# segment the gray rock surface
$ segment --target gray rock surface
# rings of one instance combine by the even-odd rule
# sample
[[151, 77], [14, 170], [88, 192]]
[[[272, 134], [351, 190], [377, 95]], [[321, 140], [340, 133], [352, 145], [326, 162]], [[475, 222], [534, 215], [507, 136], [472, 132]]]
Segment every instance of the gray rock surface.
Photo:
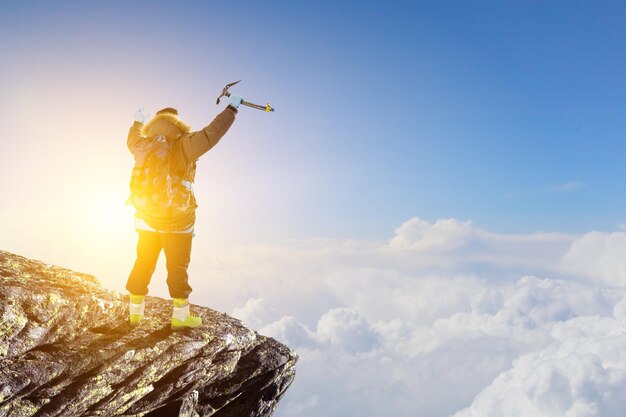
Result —
[[102, 288], [94, 277], [0, 251], [0, 417], [105, 416], [270, 416], [294, 378], [297, 356], [292, 350], [273, 339], [260, 335], [233, 318], [205, 307], [192, 306], [192, 310], [203, 318], [203, 328], [178, 332], [170, 331], [171, 303], [157, 297], [146, 297], [146, 318], [138, 328], [127, 325], [128, 297]]

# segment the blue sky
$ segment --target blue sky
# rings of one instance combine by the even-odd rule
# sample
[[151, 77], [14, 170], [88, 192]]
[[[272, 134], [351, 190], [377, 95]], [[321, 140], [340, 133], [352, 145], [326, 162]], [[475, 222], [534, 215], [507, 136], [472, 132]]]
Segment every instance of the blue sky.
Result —
[[[429, 219], [448, 217], [472, 220], [485, 227], [510, 232], [549, 230], [576, 232], [592, 229], [612, 229], [625, 220], [623, 138], [626, 126], [623, 120], [625, 54], [620, 46], [626, 34], [620, 18], [626, 7], [616, 2], [447, 2], [243, 2], [160, 2], [50, 3], [16, 2], [2, 5], [0, 21], [2, 61], [0, 77], [7, 88], [29, 78], [51, 77], [47, 82], [54, 83], [54, 72], [73, 76], [84, 96], [69, 104], [71, 112], [80, 113], [82, 106], [95, 107], [104, 99], [131, 118], [136, 106], [145, 105], [153, 111], [174, 102], [198, 129], [218, 110], [211, 102], [223, 84], [243, 77], [238, 93], [253, 101], [270, 100], [278, 111], [268, 116], [245, 108], [218, 155], [205, 164], [216, 167], [212, 175], [231, 175], [243, 195], [240, 203], [255, 210], [238, 209], [242, 219], [241, 236], [251, 233], [257, 238], [327, 236], [385, 237], [391, 228], [414, 215]], [[222, 159], [239, 168], [238, 173], [216, 171]], [[11, 95], [3, 95], [3, 108], [12, 107]]]

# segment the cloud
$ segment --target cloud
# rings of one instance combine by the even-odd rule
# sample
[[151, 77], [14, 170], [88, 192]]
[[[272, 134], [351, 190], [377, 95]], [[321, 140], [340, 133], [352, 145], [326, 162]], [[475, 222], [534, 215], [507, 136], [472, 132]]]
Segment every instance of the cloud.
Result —
[[621, 416], [626, 405], [626, 368], [624, 361], [626, 354], [626, 328], [624, 318], [626, 307], [626, 298], [615, 306], [615, 317], [586, 316], [555, 323], [551, 332], [552, 340], [545, 348], [521, 356], [514, 361], [512, 369], [502, 373], [476, 397], [469, 407], [455, 414], [454, 417], [527, 416], [565, 416], [570, 417]]
[[233, 316], [243, 321], [247, 325], [252, 327], [259, 328], [264, 323], [271, 322], [279, 318], [276, 311], [268, 302], [263, 299], [257, 298], [252, 298], [247, 301], [245, 305], [240, 308], [235, 308], [232, 313]]
[[283, 316], [280, 319], [260, 328], [259, 331], [263, 334], [277, 339], [290, 346], [297, 346], [302, 347], [316, 345], [318, 337], [305, 325], [301, 323], [293, 316]]
[[561, 193], [573, 191], [580, 188], [584, 186], [584, 183], [577, 181], [568, 181], [570, 182], [563, 183], [550, 189], [550, 191], [555, 192]]
[[480, 229], [471, 223], [446, 218], [431, 223], [414, 217], [398, 227], [388, 240], [299, 240], [277, 245], [253, 245], [198, 260], [191, 275], [209, 277], [205, 282], [194, 282], [194, 296], [230, 312], [264, 334], [285, 342], [300, 354], [296, 381], [275, 414], [279, 417], [332, 415], [357, 416], [431, 416], [516, 415], [621, 416], [622, 370], [626, 365], [621, 332], [626, 325], [626, 308], [623, 272], [626, 267], [620, 256], [626, 249], [625, 232], [593, 232], [577, 235], [555, 233], [501, 234]]
[[378, 343], [378, 336], [366, 319], [354, 310], [350, 308], [336, 308], [325, 313], [318, 322], [316, 333], [321, 340], [332, 345], [339, 346], [349, 352], [367, 352], [373, 349]]
[[400, 226], [395, 232], [395, 236], [390, 240], [389, 247], [393, 249], [408, 249], [418, 251], [449, 251], [467, 245], [471, 239], [476, 237], [476, 232], [473, 228], [470, 222], [460, 222], [454, 219], [447, 219], [439, 220], [432, 225], [426, 221], [414, 217]]
[[590, 232], [585, 234], [573, 241], [568, 251], [561, 259], [562, 267], [565, 271], [578, 276], [582, 276], [601, 284], [622, 286], [626, 285], [626, 245], [626, 233], [622, 231], [609, 233], [603, 232]]
[[586, 186], [583, 182], [575, 181], [569, 181], [557, 185], [549, 186], [543, 186], [522, 190], [512, 191], [507, 193], [507, 196], [512, 197], [527, 197], [531, 196], [538, 197], [542, 195], [546, 196], [547, 195], [553, 193], [567, 193], [572, 192]]

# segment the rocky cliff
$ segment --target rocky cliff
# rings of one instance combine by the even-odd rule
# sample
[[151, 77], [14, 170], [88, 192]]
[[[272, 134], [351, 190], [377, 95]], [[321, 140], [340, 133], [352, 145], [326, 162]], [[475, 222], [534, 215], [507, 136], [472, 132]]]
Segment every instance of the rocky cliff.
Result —
[[174, 332], [169, 329], [170, 301], [148, 296], [146, 304], [147, 319], [137, 328], [127, 325], [128, 297], [103, 289], [94, 277], [0, 251], [0, 417], [59, 416], [270, 416], [295, 376], [296, 353], [275, 340], [258, 334], [227, 315], [202, 307], [194, 307], [194, 311], [203, 317], [202, 329]]

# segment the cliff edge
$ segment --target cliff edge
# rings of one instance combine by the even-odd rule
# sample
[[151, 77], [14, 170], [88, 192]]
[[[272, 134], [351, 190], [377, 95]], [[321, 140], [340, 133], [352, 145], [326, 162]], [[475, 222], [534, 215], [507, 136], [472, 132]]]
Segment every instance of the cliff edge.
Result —
[[193, 310], [203, 318], [203, 328], [180, 332], [170, 331], [171, 303], [157, 297], [146, 297], [146, 317], [140, 326], [132, 328], [127, 323], [129, 297], [104, 289], [94, 277], [0, 251], [0, 417], [103, 416], [209, 416], [224, 417], [270, 416], [294, 378], [297, 356], [292, 350], [271, 338], [260, 335], [233, 318], [208, 308], [195, 306]]

